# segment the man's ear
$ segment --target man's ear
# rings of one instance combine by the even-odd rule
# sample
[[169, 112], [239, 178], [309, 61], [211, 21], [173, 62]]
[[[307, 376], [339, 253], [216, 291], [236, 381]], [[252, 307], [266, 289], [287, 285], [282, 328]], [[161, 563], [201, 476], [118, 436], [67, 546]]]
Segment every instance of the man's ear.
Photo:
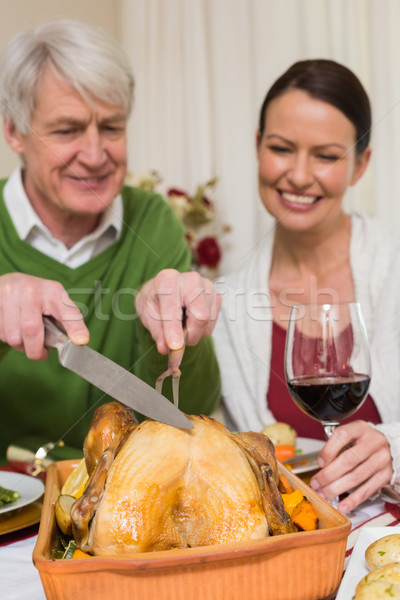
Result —
[[5, 138], [7, 142], [13, 151], [19, 154], [22, 154], [24, 149], [24, 138], [22, 134], [18, 130], [14, 122], [8, 120], [4, 120], [3, 125], [3, 129]]
[[362, 153], [361, 155], [356, 158], [356, 162], [355, 166], [354, 171], [350, 185], [355, 185], [359, 180], [365, 171], [369, 163], [371, 155], [371, 148], [367, 147]]

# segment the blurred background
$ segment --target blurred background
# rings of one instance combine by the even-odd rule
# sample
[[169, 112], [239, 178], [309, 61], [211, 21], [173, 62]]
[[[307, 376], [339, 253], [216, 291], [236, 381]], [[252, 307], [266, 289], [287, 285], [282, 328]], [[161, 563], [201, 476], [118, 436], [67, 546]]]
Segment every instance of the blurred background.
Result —
[[[332, 58], [350, 67], [359, 77], [370, 95], [373, 110], [372, 159], [367, 173], [345, 201], [347, 210], [362, 210], [400, 224], [400, 72], [398, 65], [400, 54], [400, 0], [67, 0], [0, 0], [0, 51], [14, 33], [54, 18], [73, 18], [99, 26], [120, 42], [131, 58], [136, 84], [134, 109], [129, 125], [129, 172], [135, 178], [154, 170], [160, 175], [159, 191], [163, 193], [170, 187], [180, 188], [193, 195], [198, 185], [218, 177], [213, 197], [217, 208], [215, 227], [228, 223], [232, 230], [221, 238], [224, 253], [220, 273], [238, 269], [257, 243], [271, 232], [271, 223], [258, 198], [256, 175], [255, 139], [259, 109], [267, 90], [274, 80], [295, 61], [307, 58]], [[0, 176], [7, 176], [18, 161], [1, 138], [0, 149]]]

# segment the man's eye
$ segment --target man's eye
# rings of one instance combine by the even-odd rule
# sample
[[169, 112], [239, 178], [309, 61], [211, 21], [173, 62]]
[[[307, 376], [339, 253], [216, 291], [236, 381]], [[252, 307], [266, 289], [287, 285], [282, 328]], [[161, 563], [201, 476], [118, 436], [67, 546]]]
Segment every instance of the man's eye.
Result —
[[59, 129], [54, 132], [54, 133], [58, 135], [62, 135], [64, 136], [72, 134], [76, 131], [75, 130], [70, 128], [66, 128], [64, 129]]
[[119, 134], [123, 132], [125, 127], [112, 125], [108, 125], [103, 127], [103, 131], [107, 132], [105, 133], [115, 134]]

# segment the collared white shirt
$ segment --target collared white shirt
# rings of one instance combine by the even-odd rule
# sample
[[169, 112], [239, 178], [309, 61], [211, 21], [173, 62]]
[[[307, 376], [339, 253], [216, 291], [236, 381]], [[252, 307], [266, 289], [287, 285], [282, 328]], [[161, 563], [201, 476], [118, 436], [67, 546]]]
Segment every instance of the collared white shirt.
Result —
[[19, 237], [41, 252], [51, 257], [57, 261], [73, 269], [82, 265], [105, 249], [118, 239], [122, 229], [123, 211], [122, 199], [119, 194], [104, 212], [95, 230], [81, 239], [71, 248], [67, 248], [64, 243], [54, 237], [35, 212], [26, 194], [22, 181], [21, 167], [13, 171], [4, 188], [4, 201]]

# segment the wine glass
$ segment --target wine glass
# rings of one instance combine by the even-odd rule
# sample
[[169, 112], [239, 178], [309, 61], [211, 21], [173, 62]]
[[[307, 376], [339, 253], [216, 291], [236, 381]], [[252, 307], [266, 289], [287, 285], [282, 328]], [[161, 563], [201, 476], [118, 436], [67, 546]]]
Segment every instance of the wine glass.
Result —
[[356, 301], [351, 303], [297, 305], [292, 307], [286, 339], [285, 356], [285, 373], [287, 385], [294, 402], [305, 413], [322, 424], [327, 438], [331, 436], [340, 422], [354, 413], [360, 408], [366, 398], [370, 382], [371, 372], [369, 347], [366, 330], [360, 306]]

